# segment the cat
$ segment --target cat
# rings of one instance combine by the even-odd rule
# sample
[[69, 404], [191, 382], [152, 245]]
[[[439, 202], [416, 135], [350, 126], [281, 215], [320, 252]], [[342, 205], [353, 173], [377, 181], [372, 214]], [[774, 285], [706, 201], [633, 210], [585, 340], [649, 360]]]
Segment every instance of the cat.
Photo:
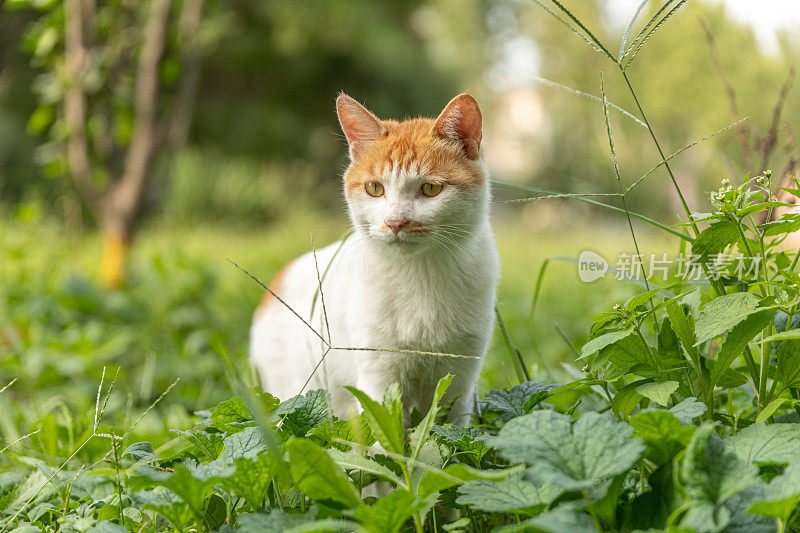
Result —
[[[452, 99], [436, 119], [381, 120], [355, 100], [341, 93], [336, 100], [337, 115], [349, 149], [350, 163], [343, 175], [343, 188], [353, 229], [350, 237], [289, 262], [268, 285], [286, 305], [267, 292], [255, 315], [251, 331], [250, 356], [266, 390], [284, 400], [301, 392], [309, 376], [314, 375], [306, 388], [326, 388], [332, 395], [331, 406], [336, 416], [345, 417], [353, 412], [356, 400], [343, 386], [354, 386], [380, 402], [388, 386], [399, 383], [406, 423], [413, 409], [427, 413], [437, 381], [449, 373], [455, 375], [443, 403], [452, 402], [450, 419], [461, 423], [473, 411], [476, 382], [493, 331], [496, 288], [499, 278], [499, 259], [489, 218], [490, 186], [487, 170], [480, 156], [483, 117], [475, 99], [465, 92]], [[320, 364], [330, 334], [330, 347], [372, 348], [358, 351], [332, 349]], [[468, 356], [456, 357], [415, 353], [409, 351], [446, 353]]]

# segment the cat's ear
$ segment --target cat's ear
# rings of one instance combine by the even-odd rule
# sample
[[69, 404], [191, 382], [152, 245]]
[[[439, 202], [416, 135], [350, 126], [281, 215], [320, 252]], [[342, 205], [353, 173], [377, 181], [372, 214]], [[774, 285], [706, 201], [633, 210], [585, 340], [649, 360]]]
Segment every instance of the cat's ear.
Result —
[[364, 147], [370, 142], [378, 139], [386, 133], [385, 127], [377, 117], [354, 99], [343, 93], [338, 96], [336, 103], [338, 118], [343, 132], [348, 142], [351, 159], [355, 159]]
[[477, 102], [472, 96], [466, 93], [462, 93], [451, 100], [436, 120], [434, 127], [434, 132], [441, 137], [456, 141], [461, 144], [464, 153], [468, 158], [473, 160], [478, 158], [480, 144], [482, 137], [482, 116]]

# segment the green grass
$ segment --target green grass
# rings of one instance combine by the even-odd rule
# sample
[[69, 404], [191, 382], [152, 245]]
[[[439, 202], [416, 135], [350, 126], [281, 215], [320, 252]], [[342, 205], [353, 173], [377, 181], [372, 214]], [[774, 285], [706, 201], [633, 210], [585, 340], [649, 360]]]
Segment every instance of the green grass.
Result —
[[[297, 214], [293, 219], [270, 225], [263, 230], [221, 226], [173, 227], [163, 222], [143, 227], [132, 250], [128, 288], [106, 292], [94, 281], [101, 248], [96, 234], [69, 235], [57, 225], [39, 220], [27, 222], [5, 218], [0, 223], [0, 384], [13, 383], [0, 397], [0, 448], [15, 443], [0, 456], [0, 464], [12, 471], [26, 471], [31, 460], [57, 466], [72, 456], [72, 464], [91, 464], [110, 449], [98, 436], [79, 446], [94, 431], [124, 433], [143, 412], [147, 413], [123, 439], [121, 449], [145, 439], [164, 451], [181, 449], [182, 441], [169, 430], [190, 428], [197, 419], [194, 412], [210, 408], [238, 393], [237, 382], [254, 383], [247, 361], [248, 332], [252, 313], [262, 295], [262, 289], [227, 260], [233, 259], [265, 282], [287, 261], [308, 250], [312, 232], [317, 246], [336, 240], [346, 227], [344, 220], [311, 214]], [[519, 347], [533, 379], [544, 382], [570, 379], [559, 362], [573, 362], [574, 353], [557, 331], [556, 324], [574, 346], [582, 345], [591, 317], [607, 307], [603, 302], [632, 294], [633, 287], [612, 280], [586, 284], [579, 281], [574, 263], [553, 262], [543, 281], [537, 318], [532, 322], [530, 314], [533, 292], [541, 264], [549, 255], [577, 255], [586, 247], [611, 256], [629, 248], [624, 231], [612, 225], [598, 229], [580, 225], [571, 226], [569, 241], [538, 223], [535, 211], [529, 227], [508, 210], [495, 226], [504, 269], [498, 304], [514, 343]], [[487, 358], [480, 389], [505, 388], [518, 382], [511, 360], [498, 330]], [[93, 429], [98, 395], [104, 398], [113, 379], [114, 386], [102, 411], [100, 428]]]
[[[247, 374], [247, 337], [252, 313], [261, 297], [262, 289], [227, 260], [232, 259], [266, 282], [286, 262], [309, 249], [311, 232], [318, 247], [336, 239], [346, 227], [341, 219], [332, 224], [322, 216], [304, 215], [262, 230], [204, 226], [189, 229], [152, 225], [142, 230], [132, 251], [128, 288], [115, 292], [104, 291], [94, 282], [100, 250], [97, 235], [70, 236], [51, 224], [28, 225], [5, 219], [1, 224], [2, 276], [0, 280], [0, 303], [3, 307], [0, 382], [17, 381], [0, 403], [5, 403], [1, 420], [6, 443], [63, 403], [71, 408], [88, 409], [93, 403], [103, 366], [120, 369], [119, 387], [108, 408], [109, 414], [123, 411], [126, 401], [139, 408], [147, 405], [178, 376], [182, 383], [173, 391], [168, 408], [153, 411], [153, 428], [167, 428], [167, 419], [186, 421], [192, 410], [214, 405], [232, 393], [224, 374], [225, 364], [211, 344], [218, 338], [228, 349], [238, 372]], [[498, 307], [534, 378], [548, 382], [565, 376], [558, 363], [575, 359], [570, 348], [557, 332], [556, 324], [577, 347], [585, 340], [591, 318], [607, 306], [603, 303], [633, 292], [625, 282], [603, 281], [587, 284], [579, 281], [574, 263], [552, 262], [545, 276], [539, 305], [540, 312], [533, 323], [530, 318], [533, 291], [541, 263], [550, 255], [576, 255], [603, 239], [600, 252], [610, 256], [629, 248], [624, 231], [612, 225], [597, 231], [581, 225], [571, 228], [569, 241], [554, 232], [508, 220], [497, 223], [496, 232], [503, 265]], [[498, 331], [487, 358], [481, 386], [485, 389], [517, 383], [512, 364]]]

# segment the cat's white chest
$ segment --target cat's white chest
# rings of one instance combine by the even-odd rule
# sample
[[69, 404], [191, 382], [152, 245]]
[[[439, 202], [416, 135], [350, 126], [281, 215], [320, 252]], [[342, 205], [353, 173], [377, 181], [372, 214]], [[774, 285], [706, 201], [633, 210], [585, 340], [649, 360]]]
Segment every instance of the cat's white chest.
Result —
[[361, 279], [354, 280], [349, 309], [351, 336], [378, 348], [397, 348], [439, 352], [458, 353], [462, 350], [478, 351], [480, 342], [476, 344], [475, 331], [486, 331], [487, 314], [491, 318], [491, 306], [494, 300], [494, 290], [497, 280], [497, 264], [490, 252], [485, 258], [477, 256], [465, 258], [463, 263], [456, 264], [447, 257], [433, 256], [428, 257], [410, 256], [403, 261], [396, 259], [374, 258], [363, 263], [366, 267]]

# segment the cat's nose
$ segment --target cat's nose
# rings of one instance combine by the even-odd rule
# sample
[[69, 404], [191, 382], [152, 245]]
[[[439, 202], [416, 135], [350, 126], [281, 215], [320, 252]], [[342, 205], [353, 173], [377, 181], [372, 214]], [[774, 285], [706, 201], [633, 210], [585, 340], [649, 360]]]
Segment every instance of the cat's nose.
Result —
[[408, 220], [389, 219], [385, 221], [385, 225], [389, 227], [394, 233], [394, 234], [398, 234], [401, 229], [408, 223]]

